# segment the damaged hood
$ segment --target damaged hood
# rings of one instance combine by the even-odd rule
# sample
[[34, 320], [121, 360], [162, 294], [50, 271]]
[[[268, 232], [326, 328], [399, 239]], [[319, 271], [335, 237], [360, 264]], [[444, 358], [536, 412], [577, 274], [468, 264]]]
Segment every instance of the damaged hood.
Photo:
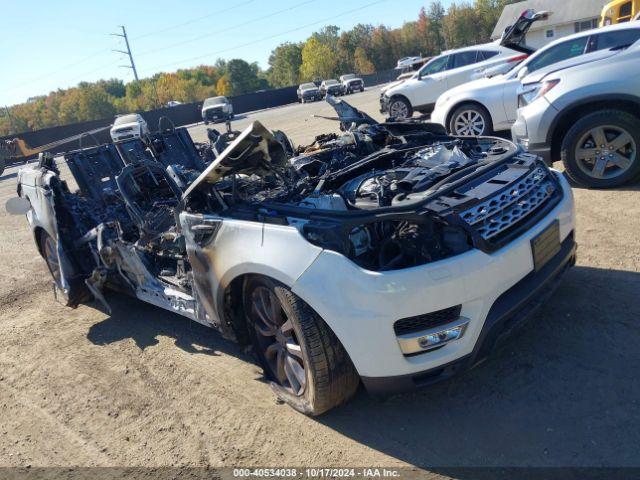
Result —
[[222, 153], [216, 160], [212, 162], [194, 182], [185, 191], [183, 198], [187, 198], [192, 192], [205, 184], [213, 184], [225, 176], [232, 173], [259, 174], [266, 174], [276, 166], [283, 166], [287, 164], [287, 157], [283, 145], [275, 138], [273, 134], [258, 121], [255, 121], [240, 134]]

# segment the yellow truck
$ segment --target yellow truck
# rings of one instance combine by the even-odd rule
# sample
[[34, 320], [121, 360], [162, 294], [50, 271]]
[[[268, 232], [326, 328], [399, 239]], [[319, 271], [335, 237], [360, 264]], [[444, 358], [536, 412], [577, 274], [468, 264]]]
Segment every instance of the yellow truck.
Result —
[[600, 27], [615, 24], [636, 20], [640, 17], [640, 0], [615, 0], [606, 4], [602, 11], [600, 22]]

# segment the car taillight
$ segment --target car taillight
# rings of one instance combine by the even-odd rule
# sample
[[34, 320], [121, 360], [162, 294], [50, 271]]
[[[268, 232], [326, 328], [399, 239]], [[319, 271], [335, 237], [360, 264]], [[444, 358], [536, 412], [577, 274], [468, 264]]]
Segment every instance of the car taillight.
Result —
[[524, 55], [520, 55], [512, 57], [508, 59], [507, 60], [508, 63], [520, 62], [528, 58], [529, 55], [527, 54], [522, 54]]

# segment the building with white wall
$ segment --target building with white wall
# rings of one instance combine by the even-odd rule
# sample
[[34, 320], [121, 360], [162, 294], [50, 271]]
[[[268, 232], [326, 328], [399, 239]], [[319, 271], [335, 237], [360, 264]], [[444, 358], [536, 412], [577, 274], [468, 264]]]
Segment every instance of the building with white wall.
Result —
[[492, 39], [500, 38], [506, 27], [514, 23], [524, 10], [531, 9], [537, 11], [549, 11], [551, 14], [547, 20], [535, 22], [527, 34], [526, 44], [534, 48], [538, 48], [558, 38], [575, 33], [597, 27], [601, 11], [608, 0], [527, 0], [505, 6], [492, 34]]

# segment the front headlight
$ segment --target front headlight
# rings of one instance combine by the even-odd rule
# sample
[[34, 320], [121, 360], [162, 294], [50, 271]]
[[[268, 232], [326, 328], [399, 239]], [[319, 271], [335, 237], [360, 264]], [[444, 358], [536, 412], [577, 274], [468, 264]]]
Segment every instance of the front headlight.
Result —
[[360, 267], [373, 271], [389, 271], [419, 266], [466, 252], [472, 248], [472, 242], [466, 231], [457, 226], [449, 226], [433, 219], [425, 217], [419, 220], [392, 220], [376, 221], [360, 225], [348, 225], [342, 222], [312, 221], [305, 224], [302, 229], [303, 236], [311, 243], [322, 248], [342, 254]]
[[518, 96], [518, 107], [521, 108], [526, 106], [538, 99], [542, 97], [555, 87], [561, 80], [556, 79], [524, 86], [522, 92]]

